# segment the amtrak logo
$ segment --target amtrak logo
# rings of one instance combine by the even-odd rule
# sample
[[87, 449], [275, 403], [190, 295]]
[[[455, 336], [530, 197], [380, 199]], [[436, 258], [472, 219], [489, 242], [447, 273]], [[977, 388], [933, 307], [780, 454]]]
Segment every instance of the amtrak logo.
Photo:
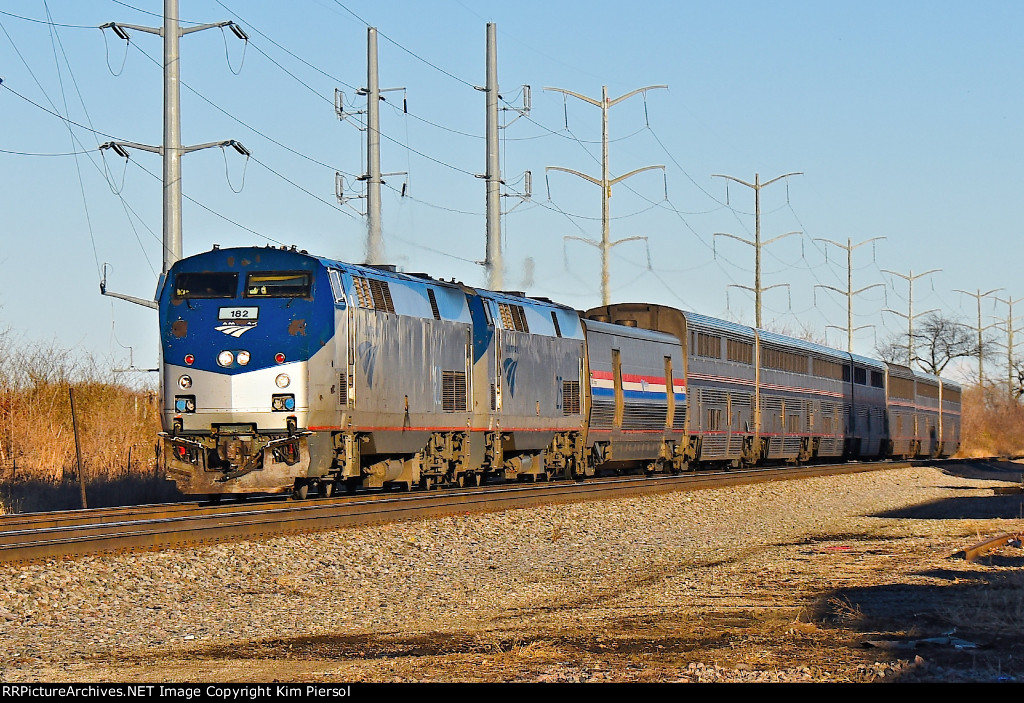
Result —
[[358, 355], [362, 363], [362, 367], [367, 379], [367, 385], [372, 387], [377, 351], [373, 343], [367, 341], [360, 344], [357, 348]]
[[515, 390], [518, 361], [511, 358], [506, 358], [502, 364], [504, 371], [510, 396], [514, 398]]
[[227, 323], [215, 327], [214, 329], [230, 336], [237, 338], [249, 330], [255, 328], [256, 324], [247, 324]]

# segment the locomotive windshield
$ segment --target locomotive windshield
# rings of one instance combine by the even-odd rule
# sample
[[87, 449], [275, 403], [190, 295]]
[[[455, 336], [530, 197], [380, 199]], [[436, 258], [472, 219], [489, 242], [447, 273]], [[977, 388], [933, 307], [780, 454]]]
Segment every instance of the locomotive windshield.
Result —
[[247, 277], [244, 296], [250, 298], [297, 297], [309, 297], [311, 289], [311, 275], [307, 272], [264, 272], [260, 273], [250, 273]]
[[238, 274], [221, 272], [180, 272], [175, 277], [173, 298], [178, 299], [221, 298], [234, 298], [237, 292]]

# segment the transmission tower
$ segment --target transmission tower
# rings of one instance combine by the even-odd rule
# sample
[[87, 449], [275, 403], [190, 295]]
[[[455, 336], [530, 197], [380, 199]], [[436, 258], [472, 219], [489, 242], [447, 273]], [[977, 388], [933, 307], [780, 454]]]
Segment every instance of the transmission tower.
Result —
[[731, 176], [716, 174], [712, 177], [722, 177], [753, 189], [755, 193], [755, 240], [751, 241], [728, 233], [715, 233], [715, 236], [723, 236], [731, 238], [751, 246], [755, 247], [755, 284], [753, 288], [737, 285], [737, 287], [754, 292], [755, 298], [755, 324], [757, 328], [762, 328], [762, 291], [777, 287], [787, 286], [790, 284], [778, 284], [762, 288], [761, 281], [761, 253], [762, 247], [789, 236], [801, 233], [797, 231], [782, 234], [762, 243], [761, 239], [760, 214], [760, 190], [765, 187], [782, 179], [797, 175], [802, 175], [802, 172], [794, 172], [779, 176], [761, 184], [759, 174], [755, 173], [755, 180], [753, 184], [747, 182]]
[[983, 371], [983, 363], [984, 349], [983, 332], [995, 326], [995, 323], [985, 326], [982, 325], [982, 320], [981, 299], [1001, 290], [1003, 288], [998, 288], [982, 293], [979, 289], [974, 293], [958, 289], [954, 292], [962, 293], [977, 298], [977, 311], [978, 359], [979, 385], [984, 388]]
[[[385, 183], [383, 176], [406, 175], [406, 172], [381, 173], [380, 158], [380, 131], [379, 104], [384, 98], [381, 93], [406, 89], [394, 88], [383, 89], [379, 88], [377, 49], [377, 28], [368, 26], [367, 45], [367, 87], [356, 91], [357, 95], [367, 97], [366, 110], [347, 112], [344, 107], [344, 94], [337, 90], [335, 106], [337, 117], [344, 120], [353, 115], [366, 115], [366, 127], [367, 171], [356, 179], [365, 184], [365, 194], [353, 197], [366, 199], [367, 234], [365, 263], [373, 265], [383, 264], [385, 259], [382, 232], [381, 186]], [[344, 204], [351, 196], [344, 196], [344, 185], [340, 174], [336, 174], [336, 187], [338, 200]]]
[[940, 271], [939, 269], [934, 269], [915, 275], [911, 271], [907, 274], [903, 274], [887, 270], [883, 270], [885, 273], [902, 278], [908, 282], [908, 313], [904, 314], [897, 311], [886, 308], [885, 311], [899, 316], [905, 318], [908, 322], [907, 355], [907, 366], [912, 365], [916, 358], [916, 354], [914, 336], [914, 327], [913, 320], [918, 317], [937, 311], [934, 309], [915, 314], [913, 311], [913, 284], [916, 279]]
[[[501, 241], [501, 186], [505, 183], [501, 175], [499, 151], [499, 130], [508, 126], [499, 123], [499, 102], [501, 98], [498, 85], [496, 27], [495, 23], [487, 23], [486, 28], [486, 86], [475, 88], [486, 93], [486, 170], [484, 174], [477, 174], [478, 178], [484, 179], [486, 183], [486, 252], [483, 264], [487, 273], [487, 287], [492, 290], [500, 290], [504, 287], [503, 278], [504, 268]], [[523, 85], [523, 108], [510, 108], [519, 115], [511, 122], [530, 113], [530, 86]], [[525, 174], [525, 194], [516, 194], [525, 201], [531, 197], [531, 174], [528, 170]]]
[[1013, 308], [1014, 304], [1020, 302], [1022, 298], [1015, 299], [1011, 298], [1004, 299], [993, 296], [996, 300], [1005, 304], [1009, 307], [1005, 323], [994, 323], [997, 328], [1002, 324], [1005, 324], [1005, 330], [1007, 334], [1006, 351], [1007, 349], [1008, 379], [1008, 393], [1012, 398], [1014, 390], [1014, 349], [1015, 345], [1014, 338], [1014, 323]]
[[879, 283], [869, 285], [855, 291], [852, 288], [852, 254], [853, 250], [865, 244], [885, 238], [886, 237], [875, 237], [853, 245], [849, 237], [847, 244], [843, 245], [830, 239], [816, 238], [816, 241], [821, 241], [829, 243], [846, 250], [847, 254], [847, 278], [848, 284], [845, 291], [839, 289], [832, 286], [821, 284], [815, 286], [815, 288], [821, 287], [829, 289], [846, 296], [847, 300], [847, 313], [848, 323], [845, 328], [829, 325], [838, 329], [846, 329], [848, 338], [848, 352], [853, 353], [853, 335], [856, 330], [870, 325], [854, 328], [853, 323], [853, 297], [874, 287], [885, 286]]
[[609, 202], [612, 186], [636, 174], [653, 169], [665, 169], [664, 165], [645, 166], [615, 178], [609, 177], [608, 138], [608, 112], [609, 108], [633, 96], [655, 89], [667, 89], [668, 85], [654, 85], [635, 90], [610, 100], [607, 95], [607, 86], [602, 86], [602, 98], [598, 100], [562, 88], [545, 87], [544, 90], [554, 91], [574, 97], [601, 108], [602, 114], [602, 177], [598, 179], [575, 170], [554, 166], [546, 166], [546, 171], [556, 170], [570, 173], [601, 187], [602, 191], [602, 237], [600, 242], [580, 237], [570, 236], [565, 238], [582, 241], [600, 249], [602, 261], [602, 274], [601, 283], [602, 305], [610, 305], [609, 259], [611, 247], [629, 241], [645, 239], [647, 237], [637, 236], [629, 237], [612, 242], [610, 238], [610, 217]]
[[[228, 27], [241, 41], [248, 41], [247, 34], [233, 21], [198, 25], [184, 29], [179, 27], [178, 0], [164, 0], [164, 27], [149, 27], [111, 22], [101, 26], [100, 30], [109, 29], [126, 42], [130, 41], [129, 29], [162, 36], [164, 41], [164, 67], [163, 78], [164, 100], [163, 144], [159, 147], [129, 142], [106, 142], [100, 149], [110, 148], [126, 159], [128, 147], [163, 155], [163, 274], [167, 272], [173, 264], [182, 258], [182, 209], [181, 156], [205, 148], [230, 146], [244, 156], [248, 156], [250, 152], [235, 139], [182, 147], [180, 137], [180, 69], [179, 40], [182, 36], [206, 29]], [[107, 292], [104, 287], [100, 289], [104, 294], [136, 302], [140, 299]]]

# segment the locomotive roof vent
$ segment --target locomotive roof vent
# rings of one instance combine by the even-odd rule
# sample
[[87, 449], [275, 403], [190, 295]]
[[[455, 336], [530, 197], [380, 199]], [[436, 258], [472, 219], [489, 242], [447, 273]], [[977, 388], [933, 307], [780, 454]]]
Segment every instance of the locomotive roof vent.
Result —
[[525, 291], [501, 291], [503, 294], [511, 296], [525, 297]]
[[369, 267], [375, 269], [383, 271], [391, 272], [393, 273], [398, 271], [396, 265], [386, 264], [370, 264]]

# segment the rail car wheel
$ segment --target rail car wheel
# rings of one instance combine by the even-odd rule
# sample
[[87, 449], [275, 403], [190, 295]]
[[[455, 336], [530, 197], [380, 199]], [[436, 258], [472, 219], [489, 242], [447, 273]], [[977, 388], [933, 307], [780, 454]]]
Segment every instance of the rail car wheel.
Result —
[[359, 482], [358, 478], [347, 478], [344, 482], [345, 490], [347, 494], [351, 495], [355, 493], [357, 489]]
[[334, 480], [322, 480], [319, 484], [319, 493], [322, 498], [329, 498], [333, 495], [334, 489]]
[[293, 497], [298, 500], [304, 500], [308, 497], [309, 485], [306, 481], [297, 479], [293, 492]]

